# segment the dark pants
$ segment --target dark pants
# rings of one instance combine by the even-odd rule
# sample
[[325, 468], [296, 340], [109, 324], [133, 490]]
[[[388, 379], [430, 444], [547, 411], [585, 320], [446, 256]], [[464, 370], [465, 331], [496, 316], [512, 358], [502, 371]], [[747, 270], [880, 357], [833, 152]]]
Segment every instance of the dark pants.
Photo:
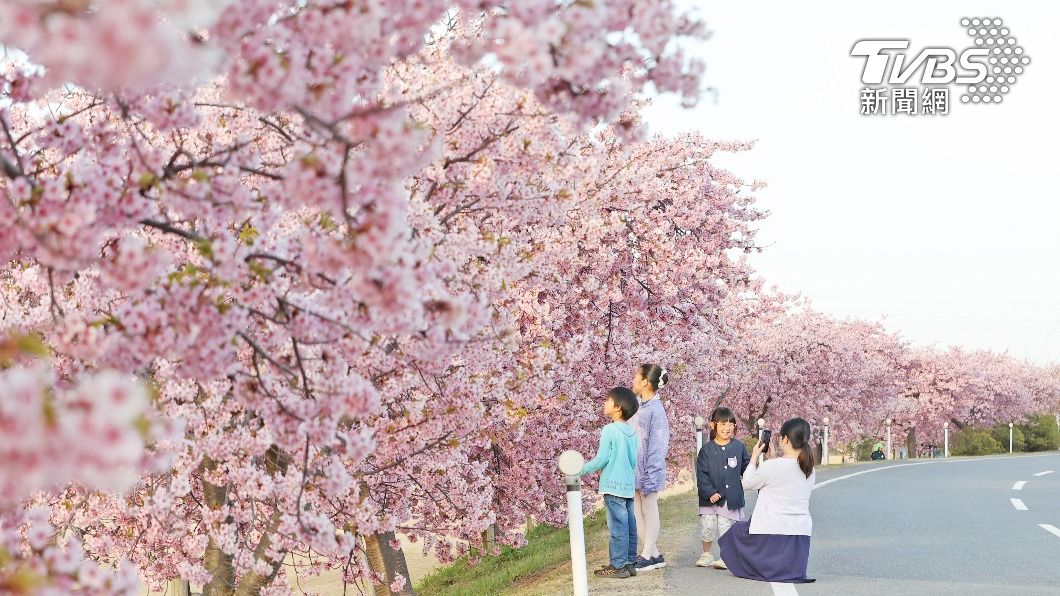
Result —
[[636, 562], [637, 532], [633, 506], [633, 498], [626, 498], [605, 494], [604, 498], [607, 524], [610, 532], [609, 550], [610, 564], [617, 568]]

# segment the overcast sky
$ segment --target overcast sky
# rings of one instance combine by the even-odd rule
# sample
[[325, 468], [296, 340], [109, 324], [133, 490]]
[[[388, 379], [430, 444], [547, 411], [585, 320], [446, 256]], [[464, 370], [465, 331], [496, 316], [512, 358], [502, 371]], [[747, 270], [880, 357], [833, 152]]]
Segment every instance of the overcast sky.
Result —
[[[717, 161], [745, 178], [767, 179], [769, 187], [759, 192], [759, 206], [772, 212], [760, 227], [759, 244], [769, 247], [753, 261], [762, 276], [785, 291], [802, 293], [826, 313], [879, 320], [917, 344], [993, 349], [1041, 363], [1060, 363], [1060, 149], [1060, 117], [1056, 107], [1060, 97], [1060, 10], [1055, 3], [1020, 1], [1003, 3], [898, 1], [876, 4], [827, 1], [806, 5], [771, 0], [748, 3], [697, 3], [715, 35], [699, 49], [707, 62], [706, 83], [718, 89], [717, 102], [708, 97], [694, 110], [682, 111], [672, 101], [658, 100], [646, 116], [652, 131], [666, 134], [693, 129], [719, 139], [758, 139], [754, 151]], [[861, 116], [858, 109], [863, 59], [848, 55], [857, 39], [909, 38], [911, 59], [923, 46], [949, 46], [959, 51], [973, 43], [959, 21], [964, 17], [1000, 17], [1032, 60], [1000, 105], [959, 104], [960, 86], [952, 85], [949, 116]]]

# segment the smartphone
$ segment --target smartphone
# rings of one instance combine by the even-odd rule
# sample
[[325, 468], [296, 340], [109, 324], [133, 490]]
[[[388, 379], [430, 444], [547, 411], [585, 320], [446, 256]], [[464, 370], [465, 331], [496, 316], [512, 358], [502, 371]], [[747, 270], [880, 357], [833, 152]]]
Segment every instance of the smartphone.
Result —
[[763, 429], [762, 432], [761, 441], [763, 445], [763, 453], [768, 451], [770, 446], [771, 437], [772, 431], [768, 429]]

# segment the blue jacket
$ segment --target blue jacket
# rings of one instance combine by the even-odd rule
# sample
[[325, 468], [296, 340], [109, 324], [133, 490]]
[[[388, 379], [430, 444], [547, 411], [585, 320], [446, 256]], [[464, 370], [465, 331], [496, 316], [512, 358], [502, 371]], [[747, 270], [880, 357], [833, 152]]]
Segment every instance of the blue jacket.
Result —
[[656, 397], [646, 402], [643, 402], [631, 421], [637, 431], [639, 446], [636, 474], [636, 488], [644, 493], [653, 493], [662, 491], [665, 487], [666, 473], [666, 457], [668, 452], [670, 436], [667, 415], [660, 400]]
[[637, 459], [637, 440], [635, 431], [630, 424], [623, 422], [612, 422], [602, 428], [598, 454], [583, 466], [581, 476], [602, 469], [598, 492], [626, 498], [634, 498], [634, 469]]
[[[712, 440], [704, 444], [697, 457], [696, 470], [698, 485], [699, 505], [706, 508], [712, 505], [725, 506], [731, 510], [738, 510], [745, 506], [744, 492], [741, 477], [750, 462], [750, 456], [743, 442], [733, 439], [723, 447]], [[722, 494], [722, 498], [716, 503], [710, 503], [710, 497], [716, 493]]]

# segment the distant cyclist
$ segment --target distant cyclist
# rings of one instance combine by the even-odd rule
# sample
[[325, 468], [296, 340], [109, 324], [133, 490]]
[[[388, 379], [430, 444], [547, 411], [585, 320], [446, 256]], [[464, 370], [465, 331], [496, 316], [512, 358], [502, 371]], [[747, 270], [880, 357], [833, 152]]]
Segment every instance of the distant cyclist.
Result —
[[883, 449], [883, 443], [877, 443], [874, 450], [870, 455], [871, 460], [883, 460], [887, 458]]

